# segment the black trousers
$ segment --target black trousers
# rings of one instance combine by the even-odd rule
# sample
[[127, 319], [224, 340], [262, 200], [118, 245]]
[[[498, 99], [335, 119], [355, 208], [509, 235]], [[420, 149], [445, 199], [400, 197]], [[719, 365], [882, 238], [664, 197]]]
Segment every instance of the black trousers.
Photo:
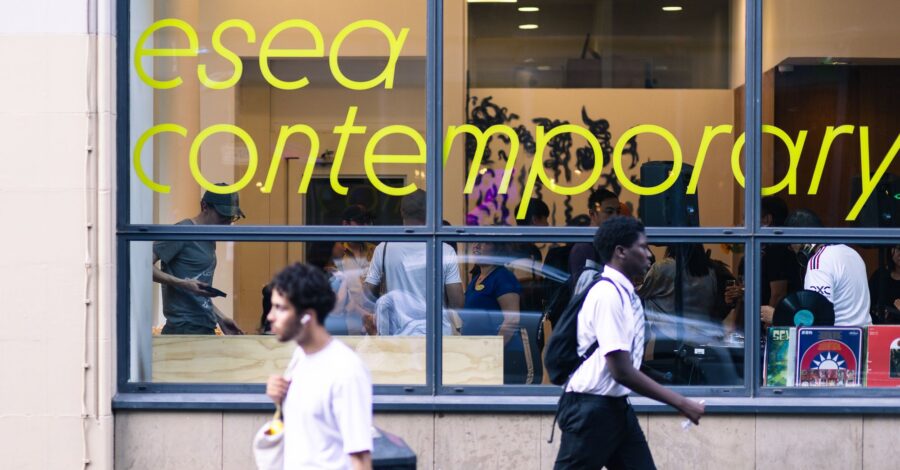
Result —
[[555, 470], [571, 469], [599, 469], [605, 466], [609, 470], [629, 469], [640, 470], [655, 470], [655, 466], [646, 439], [640, 427], [633, 409], [625, 397], [612, 397], [566, 392], [560, 400], [558, 421], [562, 432], [560, 448], [554, 467]]

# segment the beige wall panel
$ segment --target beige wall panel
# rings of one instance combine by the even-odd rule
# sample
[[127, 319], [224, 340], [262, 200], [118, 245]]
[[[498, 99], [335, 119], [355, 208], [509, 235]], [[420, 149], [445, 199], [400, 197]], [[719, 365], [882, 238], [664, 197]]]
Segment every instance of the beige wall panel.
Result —
[[435, 427], [435, 417], [433, 413], [376, 413], [374, 417], [374, 423], [378, 428], [401, 437], [417, 456], [417, 470], [430, 470], [434, 468]]
[[223, 414], [223, 431], [222, 435], [223, 445], [223, 470], [246, 470], [255, 468], [252, 450], [252, 440], [257, 430], [267, 421], [271, 419], [271, 415], [255, 413], [239, 413], [229, 412]]
[[68, 470], [82, 469], [83, 454], [82, 445], [82, 420], [79, 416], [70, 417], [48, 416], [1, 416], [0, 421], [0, 440], [3, 444], [0, 448], [0, 458], [2, 458], [2, 467], [6, 469], [39, 469]]
[[[26, 196], [10, 194], [11, 190], [32, 190], [44, 192], [48, 198], [57, 197], [64, 205], [82, 204], [84, 199], [61, 195], [57, 191], [64, 189], [78, 189], [84, 187], [85, 158], [87, 141], [88, 121], [85, 113], [44, 113], [8, 114], [0, 110], [0, 134], [3, 138], [2, 167], [0, 174], [0, 186], [5, 191], [0, 197], [1, 202], [12, 201], [14, 197]], [[26, 204], [21, 203], [32, 198], [16, 199], [19, 211], [27, 211], [32, 214], [30, 221], [37, 223], [72, 229], [77, 225], [62, 225], [56, 217], [65, 215], [54, 209], [52, 217], [36, 217], [38, 209], [48, 210], [49, 207], [36, 206], [36, 200]], [[18, 209], [7, 203], [4, 208], [4, 213]]]
[[82, 380], [83, 342], [80, 330], [70, 331], [70, 338], [51, 340], [13, 340], [9, 339], [0, 341], [0, 352], [3, 359], [0, 363], [0, 410], [0, 415], [71, 416], [79, 416], [81, 412], [81, 396], [80, 392]]
[[[63, 35], [34, 35], [20, 36], [0, 35], [0, 56], [3, 62], [3, 85], [0, 89], [0, 100], [3, 104], [2, 114], [29, 114], [46, 112], [61, 113], [84, 113], [87, 109], [87, 54], [88, 40], [86, 35], [67, 34]], [[16, 132], [3, 132], [3, 136], [12, 135]], [[19, 130], [23, 127], [17, 126], [9, 129]], [[48, 138], [36, 142], [46, 143]]]
[[223, 469], [223, 418], [221, 412], [198, 412], [184, 413], [162, 412], [143, 412], [135, 413], [121, 412], [116, 415], [115, 468], [119, 470], [167, 469], [218, 470]]
[[867, 470], [889, 470], [898, 468], [900, 460], [900, 448], [897, 444], [897, 438], [900, 434], [900, 420], [895, 416], [864, 416], [863, 421], [863, 462], [862, 469]]
[[755, 425], [754, 420], [739, 416], [708, 416], [703, 419], [700, 426], [694, 426], [685, 431], [682, 427], [683, 417], [672, 415], [654, 415], [649, 417], [649, 426], [644, 429], [657, 467], [667, 469], [701, 469], [717, 470], [726, 468], [730, 470], [753, 469], [755, 464]]
[[554, 414], [542, 414], [540, 417], [540, 431], [538, 444], [540, 449], [540, 463], [539, 468], [542, 470], [552, 470], [554, 466], [555, 460], [559, 449], [561, 434], [558, 424], [556, 426], [553, 442], [549, 444], [547, 441], [550, 437], [551, 432], [554, 421]]
[[541, 427], [541, 416], [537, 414], [527, 415], [445, 414], [439, 413], [435, 421], [435, 452], [434, 457], [436, 470], [463, 470], [476, 469], [485, 470], [516, 469], [523, 470], [539, 468], [541, 459], [539, 442]]
[[756, 416], [756, 464], [759, 469], [778, 468], [814, 468], [824, 470], [860, 469], [863, 461], [862, 456], [863, 419], [859, 416], [846, 417], [838, 416]]

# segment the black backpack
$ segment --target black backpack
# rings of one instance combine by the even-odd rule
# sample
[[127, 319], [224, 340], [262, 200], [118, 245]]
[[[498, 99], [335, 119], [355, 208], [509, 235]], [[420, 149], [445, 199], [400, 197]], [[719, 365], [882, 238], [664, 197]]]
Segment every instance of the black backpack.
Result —
[[[557, 322], [572, 300], [573, 286], [577, 284], [577, 278], [572, 283], [570, 279], [561, 283], [553, 282], [552, 288], [545, 290], [550, 293], [547, 297], [549, 298], [543, 309], [542, 319], [548, 320], [555, 330]], [[542, 321], [537, 334], [537, 340], [539, 348], [543, 350], [547, 340], [544, 328], [544, 322]], [[599, 275], [599, 270], [594, 267], [585, 266], [579, 277], [586, 271], [594, 271], [594, 276]]]
[[590, 346], [583, 356], [579, 356], [578, 351], [577, 329], [578, 315], [585, 299], [592, 287], [598, 282], [606, 281], [612, 283], [624, 305], [624, 300], [618, 286], [610, 279], [602, 276], [598, 273], [587, 288], [578, 295], [571, 299], [556, 322], [545, 352], [544, 364], [550, 380], [554, 385], [565, 385], [571, 376], [581, 364], [585, 362], [598, 348], [597, 342]]

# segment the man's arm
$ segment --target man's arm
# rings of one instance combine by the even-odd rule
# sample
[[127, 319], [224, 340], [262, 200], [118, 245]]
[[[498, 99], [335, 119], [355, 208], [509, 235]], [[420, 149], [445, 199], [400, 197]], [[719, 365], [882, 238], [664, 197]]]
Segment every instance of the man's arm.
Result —
[[606, 356], [607, 364], [614, 379], [622, 385], [644, 396], [667, 404], [674, 407], [695, 424], [699, 424], [700, 419], [705, 411], [704, 405], [698, 403], [668, 389], [656, 383], [643, 373], [633, 367], [630, 355], [627, 351], [618, 350], [610, 352]]
[[460, 283], [445, 284], [445, 290], [447, 297], [448, 303], [447, 307], [451, 309], [459, 309], [463, 308], [465, 301], [465, 297], [462, 284]]
[[243, 335], [244, 333], [236, 323], [230, 318], [226, 316], [213, 304], [212, 306], [212, 310], [216, 317], [223, 334], [230, 335]]
[[212, 298], [213, 294], [202, 288], [209, 285], [201, 281], [189, 279], [182, 279], [167, 273], [163, 272], [157, 264], [159, 261], [159, 256], [154, 252], [152, 265], [153, 273], [152, 277], [154, 282], [181, 288], [193, 294]]
[[781, 300], [787, 295], [788, 287], [788, 280], [779, 280], [775, 281], [770, 281], [770, 299], [763, 299], [767, 301], [767, 305], [774, 307], [776, 307]]
[[348, 454], [351, 462], [351, 466], [353, 470], [372, 470], [372, 461], [371, 454], [369, 451]]

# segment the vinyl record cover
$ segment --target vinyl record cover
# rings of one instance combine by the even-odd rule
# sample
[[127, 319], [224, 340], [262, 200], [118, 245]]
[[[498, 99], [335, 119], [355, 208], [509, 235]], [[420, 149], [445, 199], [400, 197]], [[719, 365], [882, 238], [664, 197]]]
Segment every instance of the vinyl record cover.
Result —
[[881, 325], [868, 327], [867, 356], [867, 362], [866, 387], [900, 387], [900, 325]]
[[796, 327], [769, 327], [765, 349], [765, 386], [775, 387], [794, 386], [794, 372], [796, 345]]
[[860, 385], [861, 358], [863, 331], [858, 327], [800, 327], [797, 332], [796, 381], [798, 386], [821, 387], [840, 387]]

